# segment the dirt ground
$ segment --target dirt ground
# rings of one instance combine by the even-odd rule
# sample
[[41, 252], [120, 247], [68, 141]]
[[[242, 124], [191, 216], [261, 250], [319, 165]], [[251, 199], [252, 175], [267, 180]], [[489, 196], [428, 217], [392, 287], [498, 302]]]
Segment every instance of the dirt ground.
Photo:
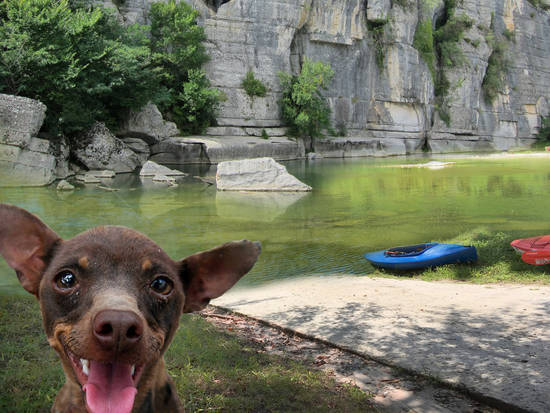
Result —
[[434, 412], [487, 413], [501, 411], [473, 399], [460, 391], [443, 386], [426, 377], [410, 374], [323, 342], [306, 338], [242, 315], [226, 311], [218, 307], [210, 306], [202, 312], [201, 316], [221, 330], [228, 331], [254, 344], [260, 352], [283, 356], [308, 364], [311, 368], [324, 370], [336, 380], [355, 385], [371, 395], [378, 409], [382, 412], [419, 412], [423, 413]]

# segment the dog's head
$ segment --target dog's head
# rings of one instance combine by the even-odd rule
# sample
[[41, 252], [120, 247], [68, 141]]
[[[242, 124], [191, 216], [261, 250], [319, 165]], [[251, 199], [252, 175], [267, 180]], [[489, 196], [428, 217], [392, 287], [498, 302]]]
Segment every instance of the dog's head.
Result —
[[228, 243], [211, 250], [195, 254], [179, 261], [174, 261], [157, 245], [143, 234], [125, 227], [109, 226], [93, 228], [68, 240], [63, 240], [35, 216], [17, 207], [0, 204], [0, 253], [15, 271], [23, 287], [39, 299], [42, 311], [44, 327], [50, 344], [59, 353], [68, 380], [78, 383], [86, 393], [87, 408], [93, 413], [110, 411], [108, 406], [116, 405], [119, 412], [131, 412], [137, 393], [151, 385], [163, 355], [175, 332], [181, 313], [203, 309], [210, 300], [223, 294], [253, 267], [260, 252], [260, 245], [246, 240]]

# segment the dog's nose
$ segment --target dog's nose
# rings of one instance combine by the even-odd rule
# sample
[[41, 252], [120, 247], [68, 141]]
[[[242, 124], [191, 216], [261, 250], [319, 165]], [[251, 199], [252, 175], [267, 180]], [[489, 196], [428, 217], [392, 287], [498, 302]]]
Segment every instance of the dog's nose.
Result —
[[129, 349], [139, 341], [143, 333], [143, 322], [134, 312], [117, 310], [102, 310], [95, 315], [93, 322], [93, 333], [96, 339], [101, 346], [108, 350], [124, 351]]

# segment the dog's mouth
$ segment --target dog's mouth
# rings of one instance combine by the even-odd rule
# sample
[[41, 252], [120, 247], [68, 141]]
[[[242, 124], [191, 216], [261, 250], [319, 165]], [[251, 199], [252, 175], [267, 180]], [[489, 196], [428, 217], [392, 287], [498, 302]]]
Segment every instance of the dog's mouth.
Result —
[[88, 410], [92, 413], [128, 413], [132, 410], [137, 392], [137, 384], [143, 371], [143, 365], [133, 365], [117, 362], [102, 362], [80, 358], [71, 352], [67, 351], [70, 360], [74, 371], [86, 395], [86, 401]]

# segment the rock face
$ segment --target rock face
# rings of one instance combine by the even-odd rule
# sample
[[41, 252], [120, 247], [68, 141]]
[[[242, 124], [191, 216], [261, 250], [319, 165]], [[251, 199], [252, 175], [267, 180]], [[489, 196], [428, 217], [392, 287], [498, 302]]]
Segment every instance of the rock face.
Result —
[[121, 136], [141, 139], [150, 145], [157, 143], [166, 138], [180, 135], [179, 131], [175, 123], [171, 122], [165, 121], [155, 104], [149, 103], [138, 112], [131, 112], [119, 131], [117, 132], [117, 136]]
[[[457, 3], [455, 16], [466, 16], [473, 22], [457, 45], [465, 58], [463, 64], [439, 68], [449, 81], [449, 90], [442, 101], [436, 101], [434, 82], [429, 67], [412, 45], [420, 23], [430, 20], [434, 29], [445, 16], [443, 0], [234, 0], [226, 1], [184, 0], [199, 10], [208, 39], [207, 45], [211, 58], [206, 68], [212, 83], [227, 95], [219, 117], [219, 127], [249, 135], [251, 129], [283, 127], [277, 106], [281, 90], [277, 73], [281, 71], [297, 73], [304, 59], [320, 60], [330, 64], [335, 73], [330, 89], [324, 92], [332, 110], [333, 126], [345, 126], [351, 147], [358, 141], [391, 140], [386, 146], [393, 151], [417, 152], [422, 148], [437, 152], [477, 150], [502, 150], [531, 144], [540, 125], [541, 116], [548, 116], [550, 96], [550, 33], [548, 0], [541, 1], [538, 9], [529, 0], [464, 0]], [[496, 98], [490, 102], [485, 99], [482, 84], [497, 41], [504, 44], [510, 64]], [[118, 11], [130, 21], [144, 21], [151, 0], [126, 0]], [[249, 99], [240, 83], [249, 70], [269, 89], [266, 96]], [[451, 115], [447, 123], [441, 120], [440, 108]], [[329, 152], [346, 156], [348, 152], [332, 148]], [[212, 133], [228, 134], [220, 128]], [[400, 150], [395, 140], [402, 140]]]
[[99, 170], [106, 169], [112, 170], [118, 173], [123, 172], [131, 172], [141, 165], [139, 158], [130, 148], [119, 139], [114, 136], [104, 124], [100, 123], [96, 123], [89, 131], [84, 134], [77, 140], [76, 147], [72, 149], [72, 154], [82, 165], [91, 170], [95, 169]]
[[[66, 177], [63, 173], [68, 171], [66, 156], [60, 156], [58, 161], [55, 155], [57, 148], [51, 142], [36, 137], [45, 118], [46, 106], [38, 101], [22, 97], [0, 94], [0, 186], [40, 186], [49, 184], [57, 177], [56, 170], [60, 173], [60, 177]], [[58, 146], [62, 146], [61, 142]]]
[[178, 137], [166, 139], [151, 147], [151, 160], [164, 164], [199, 163], [207, 163], [216, 164], [223, 161], [264, 157], [269, 157], [279, 160], [285, 160], [303, 158], [305, 154], [303, 145], [299, 142], [282, 137], [274, 138], [268, 140], [255, 137], [225, 136], [220, 138], [211, 137], [207, 138], [197, 137], [190, 137], [186, 138]]
[[301, 182], [296, 178], [288, 173], [285, 167], [271, 158], [257, 158], [244, 160], [223, 162], [218, 165], [216, 179], [217, 189], [224, 191], [279, 191], [300, 192], [311, 191], [311, 187]]

